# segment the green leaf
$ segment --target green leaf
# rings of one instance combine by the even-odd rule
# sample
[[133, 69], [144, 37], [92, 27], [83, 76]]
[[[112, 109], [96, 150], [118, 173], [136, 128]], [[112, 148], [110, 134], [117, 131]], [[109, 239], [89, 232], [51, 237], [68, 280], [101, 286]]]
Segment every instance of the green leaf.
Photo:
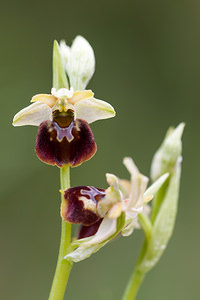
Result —
[[61, 88], [65, 88], [69, 89], [69, 86], [66, 74], [64, 68], [62, 59], [60, 53], [59, 46], [56, 40], [55, 39], [53, 46], [53, 87], [57, 90]]
[[179, 161], [173, 173], [171, 176], [169, 184], [164, 198], [161, 206], [154, 223], [152, 231], [152, 235], [146, 249], [145, 254], [140, 264], [137, 269], [140, 271], [145, 273], [155, 266], [155, 265], [159, 260], [165, 249], [168, 243], [173, 232], [174, 227], [176, 218], [178, 201], [181, 170], [181, 164]]

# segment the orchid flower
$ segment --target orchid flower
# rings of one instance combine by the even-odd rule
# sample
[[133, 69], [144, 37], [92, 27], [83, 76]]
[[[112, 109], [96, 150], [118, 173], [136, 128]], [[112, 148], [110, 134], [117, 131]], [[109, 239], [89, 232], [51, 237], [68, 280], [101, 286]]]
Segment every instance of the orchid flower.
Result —
[[73, 88], [68, 89], [64, 88], [57, 90], [53, 87], [50, 94], [39, 94], [34, 96], [31, 101], [33, 103], [16, 114], [13, 120], [13, 125], [15, 126], [32, 125], [39, 126], [36, 142], [36, 153], [41, 160], [48, 164], [55, 165], [59, 167], [68, 164], [72, 166], [77, 166], [89, 159], [95, 154], [96, 150], [93, 134], [88, 124], [97, 120], [110, 118], [115, 116], [115, 112], [112, 106], [106, 102], [94, 98], [94, 94], [91, 90], [77, 91], [74, 92]]
[[74, 119], [82, 119], [89, 123], [92, 123], [97, 120], [110, 118], [115, 116], [115, 112], [113, 107], [105, 101], [99, 100], [94, 98], [94, 94], [91, 90], [77, 91], [74, 92], [73, 88], [68, 89], [62, 88], [56, 91], [56, 89], [52, 87], [51, 94], [38, 94], [34, 96], [31, 101], [34, 103], [18, 112], [14, 117], [13, 122], [13, 126], [21, 126], [28, 125], [39, 126], [43, 121], [48, 120], [52, 121], [54, 112], [58, 111], [61, 113], [67, 112], [69, 109], [73, 111], [74, 115]]
[[153, 194], [157, 193], [159, 189], [165, 181], [169, 174], [165, 174], [158, 179], [153, 185], [146, 190], [148, 182], [148, 178], [140, 173], [131, 158], [124, 158], [124, 164], [131, 175], [131, 181], [121, 180], [114, 175], [107, 173], [106, 176], [109, 187], [105, 190], [89, 186], [83, 187], [85, 186], [71, 188], [64, 191], [63, 200], [61, 208], [61, 215], [64, 220], [73, 223], [81, 223], [79, 234], [79, 239], [74, 241], [72, 244], [71, 249], [65, 258], [77, 262], [86, 258], [95, 252], [120, 233], [124, 236], [128, 236], [132, 233], [134, 228], [137, 223], [137, 216], [144, 211], [145, 205], [153, 198]]

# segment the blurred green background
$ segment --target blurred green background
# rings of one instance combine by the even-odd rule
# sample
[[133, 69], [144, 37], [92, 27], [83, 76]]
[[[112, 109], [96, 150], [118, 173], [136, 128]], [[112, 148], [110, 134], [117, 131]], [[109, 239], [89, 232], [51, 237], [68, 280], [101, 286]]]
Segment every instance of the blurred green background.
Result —
[[[157, 0], [90, 1], [18, 1], [2, 2], [0, 14], [1, 45], [0, 49], [1, 65], [1, 182], [0, 223], [1, 238], [0, 255], [0, 299], [30, 300], [47, 299], [56, 263], [60, 233], [59, 207], [60, 203], [59, 186], [59, 172], [57, 168], [45, 165], [39, 161], [34, 152], [35, 139], [37, 131], [36, 127], [28, 127], [15, 128], [11, 125], [14, 114], [27, 105], [33, 95], [43, 92], [50, 92], [52, 81], [51, 61], [53, 40], [65, 38], [69, 45], [78, 33], [87, 38], [95, 50], [96, 62], [96, 72], [88, 87], [94, 91], [97, 98], [106, 100], [114, 106], [117, 112], [116, 118], [97, 122], [91, 126], [98, 146], [98, 151], [94, 158], [71, 172], [71, 185], [92, 185], [106, 188], [105, 172], [112, 172], [118, 176], [128, 178], [128, 174], [122, 164], [122, 158], [127, 155], [132, 156], [143, 174], [148, 175], [153, 154], [160, 144], [168, 127], [186, 121], [183, 152], [184, 158], [179, 210], [175, 231], [166, 252], [155, 269], [148, 274], [138, 295], [138, 300], [198, 299], [200, 281], [199, 268], [200, 241], [199, 236], [199, 160], [200, 144], [199, 140], [200, 118], [200, 2], [196, 0]], [[139, 252], [143, 239], [143, 232], [136, 231], [131, 237], [119, 239], [111, 243], [89, 259], [74, 266], [65, 299], [72, 300], [116, 300], [120, 299]]]

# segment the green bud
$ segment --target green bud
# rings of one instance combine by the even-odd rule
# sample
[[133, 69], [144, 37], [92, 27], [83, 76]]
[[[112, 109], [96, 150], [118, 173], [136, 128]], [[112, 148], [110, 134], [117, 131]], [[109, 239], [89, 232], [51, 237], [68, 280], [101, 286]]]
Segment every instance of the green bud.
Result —
[[95, 68], [95, 58], [93, 50], [91, 46], [87, 40], [81, 36], [77, 36], [73, 42], [71, 47], [67, 46], [64, 41], [61, 41], [60, 46], [60, 50], [62, 58], [64, 63], [65, 69], [69, 78], [70, 84], [75, 90], [84, 90], [86, 87], [89, 81], [93, 75]]
[[57, 90], [63, 88], [69, 88], [69, 86], [65, 71], [63, 64], [63, 61], [60, 52], [59, 46], [56, 40], [55, 39], [53, 46], [53, 88], [55, 88]]
[[165, 173], [172, 173], [175, 167], [177, 161], [182, 152], [182, 146], [181, 139], [185, 124], [184, 123], [180, 123], [175, 129], [170, 128], [168, 131], [164, 140], [160, 147], [154, 155], [151, 167], [151, 179], [154, 181], [159, 177]]

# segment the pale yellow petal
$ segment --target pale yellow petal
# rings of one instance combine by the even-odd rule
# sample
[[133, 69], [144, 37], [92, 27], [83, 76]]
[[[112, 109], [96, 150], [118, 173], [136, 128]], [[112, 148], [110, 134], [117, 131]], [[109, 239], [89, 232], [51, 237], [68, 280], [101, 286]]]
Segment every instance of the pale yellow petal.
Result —
[[43, 103], [47, 105], [51, 108], [54, 106], [57, 100], [58, 99], [54, 96], [50, 94], [38, 94], [34, 96], [33, 97], [31, 101], [32, 102], [38, 102], [36, 101]]
[[114, 206], [113, 204], [112, 208], [108, 211], [108, 215], [107, 216], [112, 219], [116, 219], [121, 215], [122, 211], [122, 204], [124, 203], [120, 202], [118, 204], [117, 202]]
[[72, 104], [74, 104], [79, 101], [92, 98], [94, 95], [94, 93], [90, 90], [86, 90], [82, 91], [76, 91], [70, 99], [67, 100]]
[[144, 196], [144, 203], [148, 203], [149, 202], [153, 199], [153, 195], [148, 195], [150, 196]]

